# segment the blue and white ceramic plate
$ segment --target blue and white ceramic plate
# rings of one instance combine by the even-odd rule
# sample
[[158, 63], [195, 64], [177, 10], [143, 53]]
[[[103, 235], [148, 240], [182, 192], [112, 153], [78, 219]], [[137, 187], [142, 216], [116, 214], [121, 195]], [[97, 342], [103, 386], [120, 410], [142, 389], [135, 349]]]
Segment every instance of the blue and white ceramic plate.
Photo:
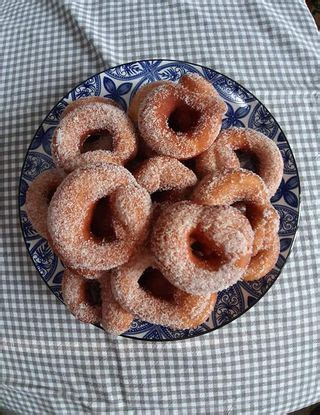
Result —
[[249, 127], [261, 132], [277, 143], [284, 161], [284, 170], [282, 182], [272, 201], [280, 216], [280, 231], [281, 251], [276, 265], [270, 273], [258, 281], [250, 282], [241, 282], [219, 293], [216, 305], [209, 319], [197, 328], [189, 330], [174, 330], [136, 319], [130, 329], [123, 336], [137, 339], [159, 341], [184, 339], [207, 333], [225, 325], [243, 314], [264, 295], [276, 280], [285, 264], [291, 249], [297, 229], [299, 213], [300, 189], [297, 167], [289, 144], [281, 128], [268, 110], [252, 93], [230, 78], [212, 69], [181, 61], [159, 60], [145, 60], [124, 64], [107, 70], [91, 77], [74, 88], [55, 105], [44, 120], [33, 138], [26, 155], [20, 178], [19, 201], [21, 225], [26, 247], [40, 276], [56, 296], [62, 301], [61, 292], [61, 280], [63, 272], [63, 264], [53, 253], [45, 239], [41, 238], [33, 228], [25, 212], [25, 202], [26, 192], [30, 183], [43, 171], [54, 167], [50, 147], [53, 132], [65, 107], [72, 101], [89, 96], [99, 96], [111, 98], [119, 103], [125, 111], [131, 99], [141, 86], [157, 80], [169, 80], [177, 82], [182, 75], [189, 72], [201, 74], [212, 83], [228, 106], [228, 110], [223, 121], [222, 129], [233, 126]]

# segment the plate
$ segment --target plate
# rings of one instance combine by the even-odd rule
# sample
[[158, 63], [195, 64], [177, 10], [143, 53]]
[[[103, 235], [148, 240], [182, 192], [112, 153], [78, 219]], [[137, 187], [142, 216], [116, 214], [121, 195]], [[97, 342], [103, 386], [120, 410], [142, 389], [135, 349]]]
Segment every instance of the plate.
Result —
[[111, 68], [93, 76], [79, 84], [66, 95], [51, 109], [34, 136], [28, 149], [21, 172], [19, 190], [19, 210], [22, 231], [26, 246], [36, 269], [51, 291], [63, 302], [61, 294], [61, 282], [63, 271], [63, 264], [54, 254], [47, 242], [33, 229], [25, 211], [26, 192], [31, 182], [43, 171], [54, 167], [50, 148], [52, 136], [63, 111], [70, 102], [86, 96], [100, 96], [110, 98], [118, 102], [124, 110], [127, 110], [129, 102], [140, 87], [155, 80], [169, 80], [177, 82], [184, 73], [198, 73], [210, 81], [227, 104], [228, 110], [223, 120], [222, 129], [234, 126], [251, 128], [261, 132], [276, 142], [281, 152], [284, 163], [284, 171], [281, 185], [271, 201], [280, 216], [280, 227], [279, 231], [281, 251], [274, 269], [259, 281], [247, 282], [241, 281], [227, 289], [219, 292], [215, 307], [207, 321], [194, 329], [186, 330], [175, 330], [136, 319], [129, 330], [123, 336], [137, 339], [159, 341], [185, 339], [211, 332], [229, 323], [242, 315], [263, 297], [278, 277], [286, 262], [293, 244], [298, 225], [300, 197], [299, 175], [293, 154], [287, 139], [276, 120], [263, 104], [248, 90], [232, 79], [212, 69], [187, 62], [171, 60], [142, 60], [128, 63]]

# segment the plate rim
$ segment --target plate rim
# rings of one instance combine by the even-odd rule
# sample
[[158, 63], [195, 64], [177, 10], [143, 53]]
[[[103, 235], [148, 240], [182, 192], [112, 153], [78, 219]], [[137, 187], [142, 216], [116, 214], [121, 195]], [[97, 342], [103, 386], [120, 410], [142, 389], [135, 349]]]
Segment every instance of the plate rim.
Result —
[[[22, 182], [22, 173], [25, 167], [26, 161], [35, 136], [37, 135], [48, 116], [59, 104], [63, 100], [74, 90], [93, 77], [98, 76], [120, 66], [130, 65], [135, 63], [155, 61], [177, 62], [183, 64], [187, 64], [212, 71], [226, 78], [240, 86], [245, 91], [252, 95], [256, 101], [268, 111], [276, 123], [280, 131], [285, 138], [291, 153], [298, 181], [298, 191], [297, 220], [296, 228], [285, 261], [279, 270], [278, 274], [266, 290], [257, 301], [250, 305], [242, 312], [229, 320], [218, 326], [201, 333], [196, 333], [186, 337], [180, 338], [167, 338], [155, 339], [131, 336], [123, 333], [118, 336], [112, 336], [131, 339], [136, 341], [157, 342], [155, 343], [166, 342], [186, 341], [201, 336], [209, 334], [230, 324], [245, 314], [263, 298], [273, 286], [280, 276], [286, 266], [293, 248], [295, 244], [298, 231], [300, 226], [301, 206], [301, 185], [300, 176], [297, 163], [289, 141], [281, 126], [266, 105], [242, 84], [234, 79], [215, 69], [188, 61], [175, 59], [159, 58], [152, 58], [148, 59], [142, 59], [130, 61], [113, 66], [91, 75], [74, 86], [50, 108], [34, 133], [25, 153], [20, 171], [18, 190], [16, 199], [17, 203], [17, 211], [19, 219], [20, 229], [26, 249], [34, 267], [42, 280], [50, 291], [55, 297], [61, 303], [67, 308], [65, 304], [51, 288], [46, 280], [42, 276], [36, 265], [34, 260], [29, 251], [25, 235], [23, 229], [20, 204], [19, 199]], [[87, 326], [94, 326], [108, 334], [99, 324], [91, 324]]]

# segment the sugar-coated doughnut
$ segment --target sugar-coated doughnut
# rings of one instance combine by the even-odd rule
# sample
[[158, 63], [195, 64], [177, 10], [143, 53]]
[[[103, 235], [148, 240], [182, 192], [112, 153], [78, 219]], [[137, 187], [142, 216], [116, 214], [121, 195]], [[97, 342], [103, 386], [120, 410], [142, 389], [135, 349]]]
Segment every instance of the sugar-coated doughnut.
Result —
[[142, 103], [149, 93], [150, 93], [157, 87], [165, 84], [170, 81], [157, 81], [146, 84], [139, 88], [131, 100], [130, 103], [128, 110], [128, 115], [134, 123], [136, 125], [138, 125], [138, 116], [141, 103]]
[[257, 174], [245, 169], [231, 170], [228, 169], [222, 172], [210, 174], [204, 177], [196, 186], [193, 192], [192, 199], [197, 203], [213, 206], [224, 205], [232, 205], [237, 202], [244, 202], [246, 205], [246, 214], [255, 233], [253, 249], [254, 256], [262, 247], [266, 238], [271, 237], [278, 231], [279, 223], [279, 217], [269, 200], [269, 194], [264, 182]]
[[105, 275], [105, 271], [101, 270], [97, 270], [81, 268], [69, 268], [71, 267], [67, 268], [73, 273], [83, 277], [87, 279], [99, 279], [103, 276]]
[[[80, 166], [84, 166], [93, 163], [103, 162], [119, 164], [123, 164], [135, 156], [137, 149], [137, 137], [132, 123], [126, 113], [110, 100], [100, 97], [92, 97], [88, 98], [83, 98], [71, 104], [67, 107], [53, 136], [51, 148], [53, 157], [57, 166], [63, 168], [67, 173]], [[83, 152], [83, 148], [86, 140], [90, 137], [103, 134], [111, 136], [112, 143], [111, 150], [103, 149]]]
[[129, 262], [112, 271], [111, 284], [113, 294], [116, 300], [121, 306], [141, 319], [146, 320], [154, 324], [158, 324], [177, 329], [182, 329], [193, 328], [204, 322], [208, 317], [213, 308], [216, 301], [216, 294], [207, 294], [204, 296], [200, 296], [189, 294], [170, 284], [159, 271], [153, 261], [152, 257], [147, 253], [139, 253], [139, 255], [131, 258]]
[[110, 284], [110, 273], [104, 272], [101, 279], [89, 280], [82, 276], [74, 273], [70, 270], [66, 269], [63, 274], [62, 287], [62, 293], [63, 299], [68, 308], [75, 317], [81, 321], [94, 324], [101, 323], [102, 327], [108, 332], [112, 334], [120, 334], [129, 329], [133, 319], [132, 315], [120, 306], [113, 296]]
[[235, 208], [227, 206], [212, 207], [208, 206], [202, 206], [187, 201], [183, 201], [170, 205], [162, 211], [153, 227], [150, 247], [160, 270], [173, 285], [191, 294], [204, 295], [224, 289], [241, 279], [251, 259], [253, 239], [253, 232], [248, 220]]
[[[110, 164], [101, 164], [80, 168], [70, 173], [59, 187], [51, 201], [48, 212], [48, 228], [54, 249], [58, 254], [66, 266], [77, 269], [82, 268], [90, 270], [108, 270], [122, 264], [128, 260], [135, 248], [142, 244], [148, 233], [151, 208], [151, 200], [147, 191], [137, 184], [130, 172], [123, 167]], [[99, 229], [92, 233], [92, 226], [94, 222], [94, 212], [98, 202], [107, 198], [112, 225], [111, 229], [114, 234], [111, 239], [104, 234], [99, 234]]]
[[192, 170], [189, 169], [176, 159], [165, 156], [157, 156], [148, 159], [141, 164], [134, 173], [134, 176], [139, 184], [147, 190], [152, 195], [157, 195], [163, 200], [180, 200], [187, 197], [190, 192], [192, 187], [197, 183], [197, 177]]
[[280, 251], [280, 245], [279, 236], [275, 233], [263, 247], [259, 250], [257, 254], [252, 257], [243, 279], [247, 281], [251, 281], [259, 279], [265, 276], [268, 272], [272, 270], [278, 259]]
[[51, 169], [43, 172], [31, 183], [27, 191], [25, 207], [28, 217], [31, 222], [33, 227], [43, 238], [48, 239], [47, 224], [47, 214], [50, 201], [57, 188], [61, 183], [64, 177], [63, 172], [57, 169]]
[[104, 329], [109, 333], [117, 335], [122, 333], [128, 330], [133, 320], [133, 315], [126, 310], [116, 301], [112, 292], [111, 285], [111, 277], [110, 273], [106, 273], [105, 276], [99, 279], [99, 282], [101, 290], [101, 324]]
[[270, 198], [275, 193], [281, 181], [283, 170], [283, 162], [281, 154], [275, 142], [259, 132], [249, 128], [238, 128], [234, 127], [222, 131], [209, 149], [197, 157], [196, 162], [196, 167], [197, 173], [203, 177], [207, 174], [222, 171], [228, 168], [232, 168], [236, 169], [240, 168], [240, 163], [235, 151], [239, 150], [250, 153], [257, 161], [257, 173], [264, 181], [269, 191]]
[[[201, 84], [200, 89], [202, 89], [205, 81], [213, 90], [213, 87], [199, 75], [190, 75], [188, 74], [181, 78], [180, 83], [176, 84], [169, 82], [159, 86], [151, 91], [142, 102], [139, 109], [138, 118], [138, 125], [140, 133], [147, 146], [159, 154], [170, 156], [179, 159], [186, 159], [194, 157], [209, 148], [217, 136], [221, 127], [222, 117], [226, 110], [226, 104], [214, 93], [200, 93], [195, 91], [194, 84], [197, 78]], [[192, 79], [192, 88], [188, 89], [188, 83], [184, 80], [189, 77]]]
[[63, 272], [62, 287], [62, 296], [65, 303], [68, 308], [73, 315], [82, 322], [95, 324], [101, 322], [101, 303], [99, 282], [95, 281], [89, 280], [67, 269]]
[[74, 110], [79, 108], [81, 107], [85, 107], [89, 104], [94, 104], [98, 103], [107, 104], [120, 108], [118, 104], [114, 101], [111, 99], [98, 96], [88, 96], [90, 97], [81, 98], [71, 102], [66, 106], [61, 115], [61, 119]]

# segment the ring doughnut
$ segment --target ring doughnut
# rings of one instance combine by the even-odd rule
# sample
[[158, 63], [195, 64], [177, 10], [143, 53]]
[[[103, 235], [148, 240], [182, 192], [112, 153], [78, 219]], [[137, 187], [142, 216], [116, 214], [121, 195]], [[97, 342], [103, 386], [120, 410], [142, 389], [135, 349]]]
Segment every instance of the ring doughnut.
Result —
[[[100, 97], [93, 97], [89, 98], [83, 98], [69, 105], [64, 112], [59, 124], [54, 133], [51, 146], [53, 158], [57, 166], [63, 168], [66, 172], [70, 172], [80, 166], [101, 162], [120, 164], [124, 164], [135, 156], [137, 149], [137, 138], [133, 125], [131, 121], [123, 110], [110, 100]], [[83, 152], [86, 140], [90, 137], [101, 136], [111, 136], [112, 140], [112, 150], [104, 149], [94, 150], [95, 146], [91, 146], [92, 151]]]
[[65, 304], [73, 315], [82, 322], [95, 324], [101, 322], [101, 303], [99, 283], [96, 281], [89, 280], [66, 269], [63, 274], [62, 285], [62, 294]]
[[111, 278], [110, 273], [106, 273], [106, 276], [100, 279], [99, 281], [101, 289], [101, 324], [104, 329], [109, 333], [116, 335], [118, 335], [128, 330], [129, 329], [134, 318], [132, 314], [127, 311], [116, 301], [112, 292], [111, 285]]
[[138, 183], [149, 192], [153, 201], [159, 201], [170, 200], [177, 201], [187, 197], [191, 187], [197, 183], [197, 177], [192, 170], [189, 169], [176, 159], [164, 156], [156, 156], [143, 162], [134, 173], [134, 176]]
[[[184, 84], [190, 75], [185, 75], [179, 84], [173, 84], [168, 82], [152, 90], [146, 97], [140, 105], [138, 117], [138, 125], [140, 133], [147, 146], [159, 154], [174, 157], [178, 159], [186, 159], [194, 157], [199, 154], [208, 149], [218, 135], [221, 127], [222, 117], [226, 110], [226, 105], [216, 94], [198, 93], [193, 90], [189, 90]], [[207, 82], [198, 76], [200, 83]], [[196, 76], [192, 75], [193, 85]], [[214, 88], [208, 83], [212, 89]]]
[[64, 174], [56, 168], [42, 172], [30, 185], [26, 195], [26, 202], [25, 207], [28, 217], [34, 228], [43, 238], [48, 239], [47, 224], [47, 216], [49, 204], [54, 193], [63, 180]]
[[260, 249], [256, 255], [252, 257], [250, 263], [246, 272], [243, 278], [246, 281], [250, 281], [257, 280], [265, 276], [268, 272], [272, 270], [278, 259], [280, 251], [280, 243], [278, 235], [274, 234], [272, 239]]
[[157, 269], [152, 258], [148, 253], [143, 253], [130, 259], [128, 263], [112, 271], [111, 284], [113, 294], [116, 300], [124, 308], [141, 319], [146, 320], [154, 324], [158, 324], [177, 329], [184, 329], [196, 327], [207, 319], [214, 306], [217, 297], [215, 293], [203, 296], [189, 294], [175, 287], [166, 280]]
[[253, 232], [247, 219], [235, 208], [227, 206], [201, 206], [191, 202], [183, 201], [169, 206], [163, 210], [154, 225], [151, 235], [151, 251], [154, 256], [159, 269], [173, 285], [191, 294], [204, 295], [224, 289], [241, 279], [251, 259], [253, 238]]
[[279, 217], [276, 211], [270, 203], [268, 191], [262, 179], [256, 174], [250, 171], [243, 169], [237, 170], [227, 170], [214, 174], [209, 174], [202, 179], [196, 186], [192, 196], [192, 200], [200, 204], [213, 206], [222, 205], [231, 205], [237, 202], [244, 202], [246, 205], [246, 213], [254, 232], [253, 256], [262, 248], [266, 240], [273, 239], [273, 235], [278, 232], [279, 224]]
[[114, 334], [120, 334], [129, 329], [133, 316], [121, 307], [115, 300], [111, 290], [109, 273], [105, 272], [102, 278], [96, 281], [88, 280], [82, 276], [74, 273], [70, 270], [66, 269], [63, 274], [62, 287], [62, 291], [63, 299], [68, 308], [75, 317], [81, 321], [92, 324], [101, 323], [102, 327], [108, 332]]
[[128, 115], [134, 123], [136, 125], [138, 125], [138, 115], [140, 107], [141, 104], [146, 97], [151, 92], [156, 88], [169, 82], [172, 83], [169, 81], [157, 81], [146, 84], [139, 88], [131, 100], [130, 103], [128, 110]]
[[209, 95], [221, 101], [221, 104], [224, 105], [225, 109], [226, 109], [225, 105], [220, 97], [218, 93], [215, 89], [210, 82], [209, 82], [203, 77], [197, 74], [193, 73], [189, 73], [184, 75], [180, 78], [179, 83], [189, 91], [194, 93], [201, 94]]
[[[137, 184], [131, 173], [121, 166], [110, 164], [101, 164], [80, 168], [69, 174], [58, 189], [51, 201], [48, 213], [48, 228], [54, 249], [67, 267], [101, 271], [106, 271], [122, 264], [127, 261], [135, 248], [142, 244], [148, 233], [149, 222], [151, 210], [151, 200], [147, 191]], [[108, 234], [100, 234], [100, 228], [95, 226], [95, 210], [101, 201], [103, 201], [102, 207], [106, 209], [106, 216], [111, 223], [110, 227], [113, 234], [111, 239]]]
[[99, 270], [101, 271], [91, 269], [79, 268], [71, 268], [69, 267], [70, 272], [71, 272], [87, 279], [99, 279], [103, 276], [105, 275], [105, 271]]
[[275, 142], [267, 137], [263, 134], [254, 130], [247, 128], [237, 128], [233, 127], [222, 131], [211, 147], [206, 151], [198, 156], [196, 160], [196, 169], [198, 174], [202, 177], [209, 173], [219, 172], [229, 168], [237, 169], [240, 168], [240, 163], [236, 153], [237, 150], [248, 152], [254, 156], [257, 160], [257, 173], [263, 180], [269, 190], [270, 197], [275, 193], [280, 184], [283, 171], [283, 162], [281, 154]]

